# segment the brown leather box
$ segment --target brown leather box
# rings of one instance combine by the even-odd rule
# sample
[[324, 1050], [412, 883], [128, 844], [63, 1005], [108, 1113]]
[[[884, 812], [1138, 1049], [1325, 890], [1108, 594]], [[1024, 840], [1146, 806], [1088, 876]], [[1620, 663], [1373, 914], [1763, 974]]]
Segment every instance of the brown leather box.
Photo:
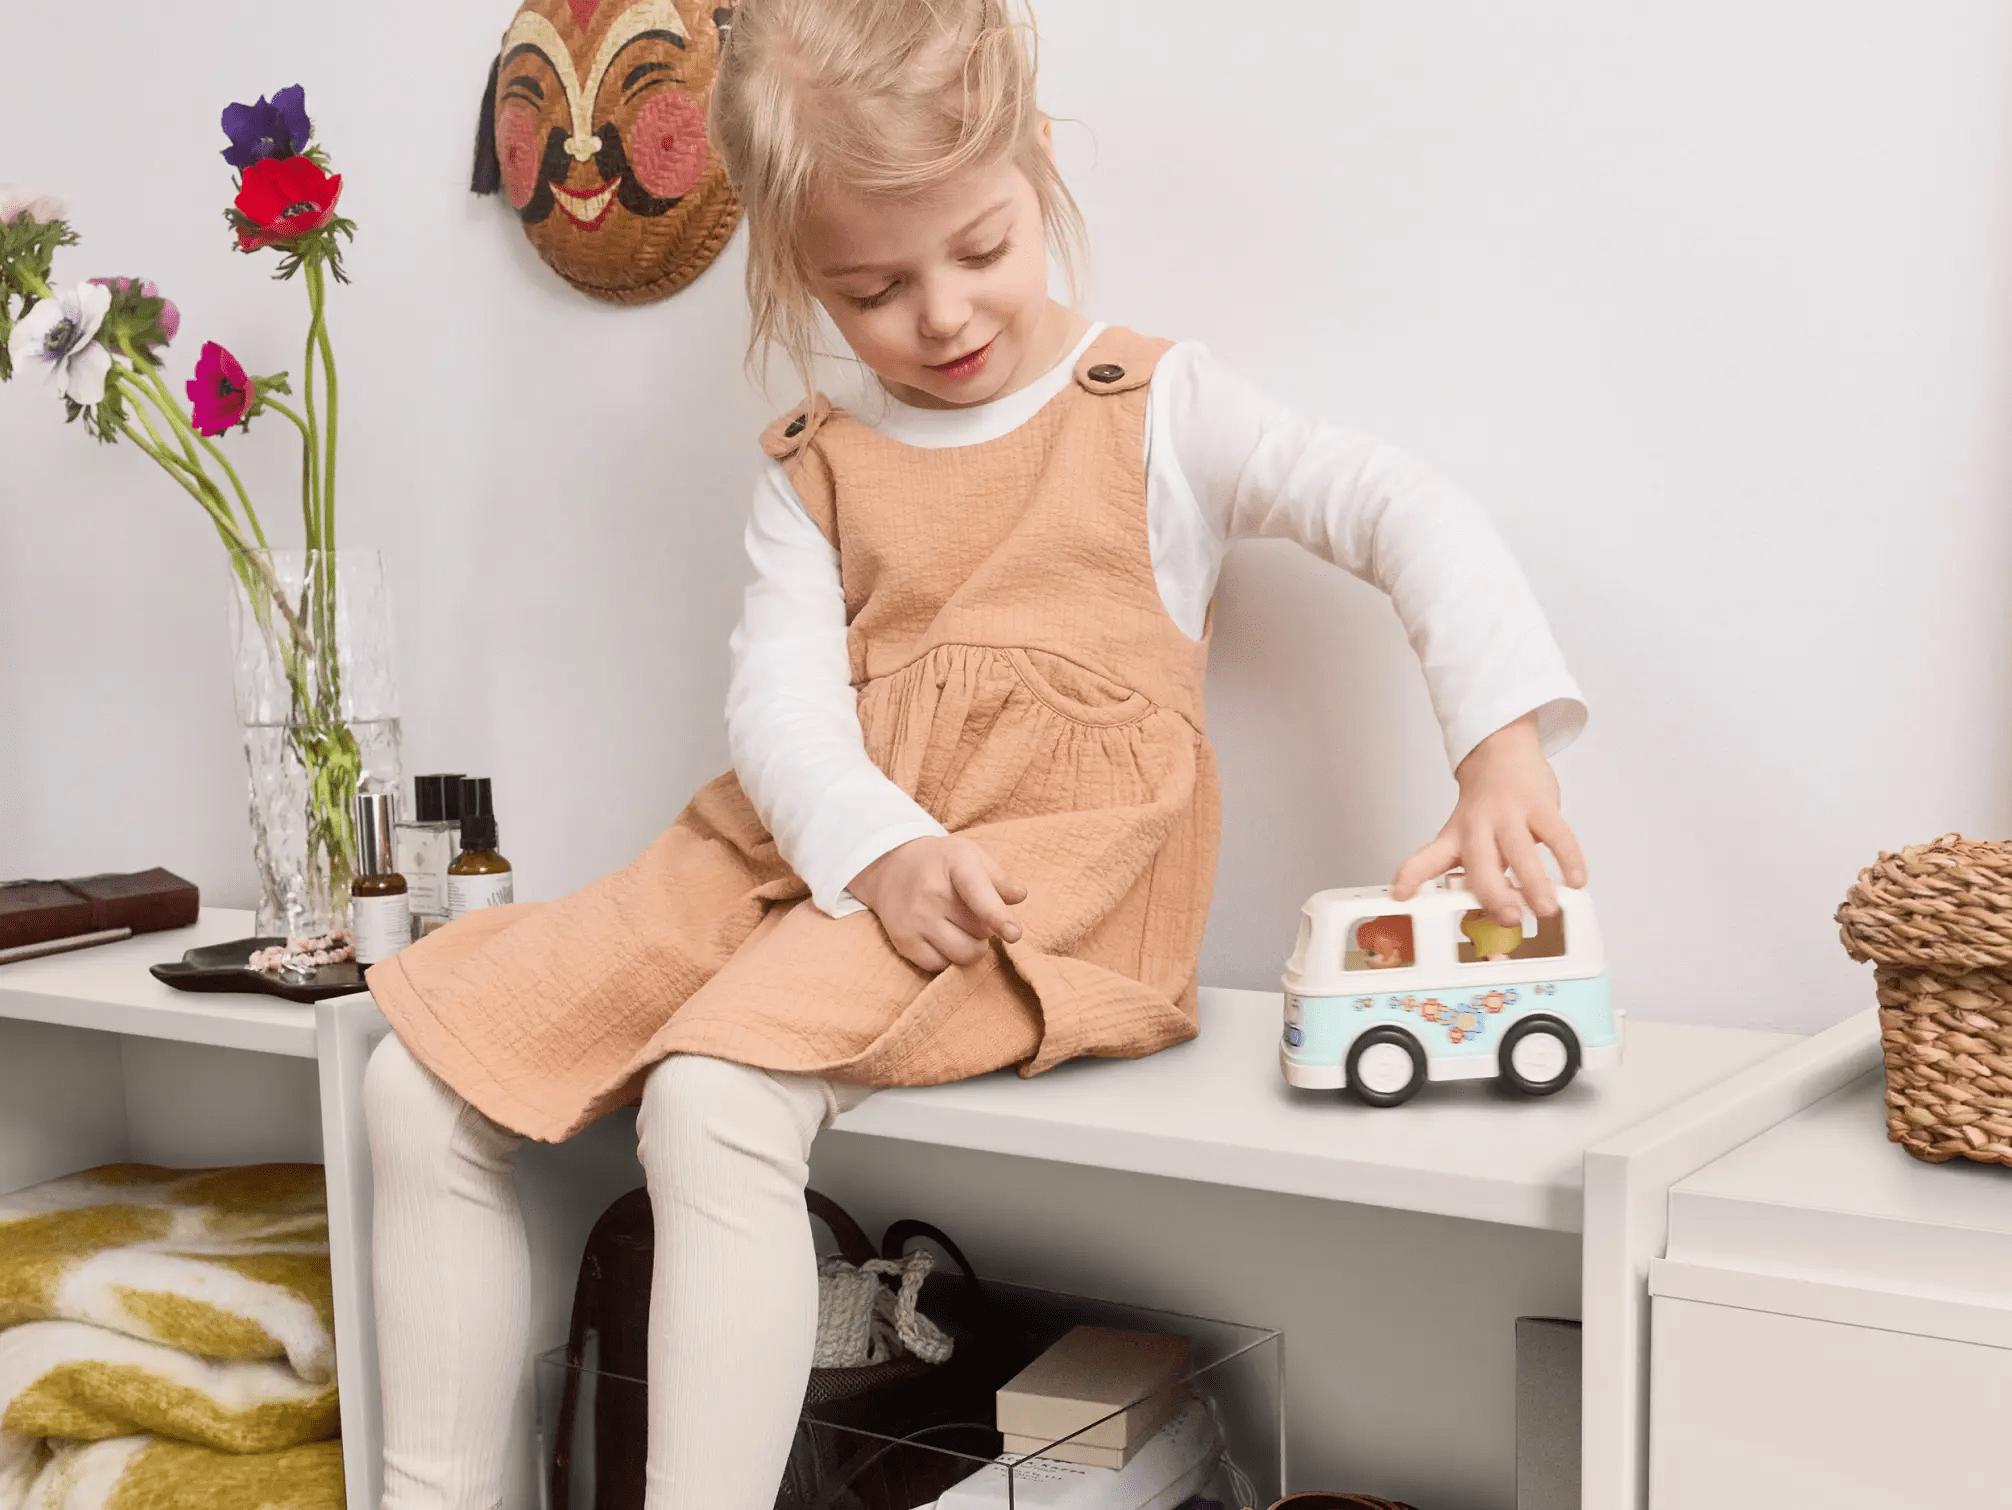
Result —
[[0, 950], [122, 927], [136, 934], [193, 925], [199, 917], [199, 888], [162, 868], [131, 874], [105, 874], [60, 881], [24, 881], [0, 883]]

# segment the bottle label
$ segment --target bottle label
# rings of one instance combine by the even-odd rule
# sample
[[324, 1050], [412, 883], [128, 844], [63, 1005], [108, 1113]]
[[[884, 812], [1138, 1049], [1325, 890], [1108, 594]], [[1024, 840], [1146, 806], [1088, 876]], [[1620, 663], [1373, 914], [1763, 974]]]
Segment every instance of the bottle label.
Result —
[[447, 877], [447, 915], [451, 919], [481, 908], [513, 903], [513, 872], [505, 871], [498, 873], [463, 875], [451, 874]]
[[411, 938], [411, 920], [408, 895], [401, 894], [388, 896], [351, 896], [352, 928], [357, 961], [361, 965], [369, 965], [387, 958], [409, 943]]
[[397, 870], [407, 879], [410, 908], [415, 918], [443, 918], [446, 914], [445, 883], [448, 868], [458, 847], [458, 826], [445, 824], [400, 824], [396, 831]]

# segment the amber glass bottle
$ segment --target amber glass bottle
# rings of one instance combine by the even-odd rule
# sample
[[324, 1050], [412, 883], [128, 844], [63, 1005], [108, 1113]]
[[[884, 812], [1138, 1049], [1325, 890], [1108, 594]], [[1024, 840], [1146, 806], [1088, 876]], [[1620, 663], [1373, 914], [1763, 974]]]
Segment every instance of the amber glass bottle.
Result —
[[489, 778], [463, 778], [461, 790], [461, 850], [449, 867], [447, 881], [447, 910], [450, 920], [478, 908], [510, 904], [514, 899], [514, 875], [509, 861], [497, 849], [498, 835]]
[[368, 966], [390, 956], [411, 940], [411, 920], [407, 882], [394, 868], [395, 822], [394, 799], [390, 793], [359, 793], [354, 802], [358, 841], [356, 873], [350, 887], [353, 944], [358, 965]]

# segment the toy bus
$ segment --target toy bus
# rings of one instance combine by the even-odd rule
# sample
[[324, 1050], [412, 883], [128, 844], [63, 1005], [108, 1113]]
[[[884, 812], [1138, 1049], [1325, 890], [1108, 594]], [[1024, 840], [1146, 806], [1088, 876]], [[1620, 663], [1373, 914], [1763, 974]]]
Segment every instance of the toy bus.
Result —
[[1325, 890], [1304, 905], [1295, 948], [1284, 972], [1285, 1026], [1280, 1052], [1284, 1077], [1297, 1088], [1348, 1089], [1371, 1106], [1388, 1107], [1410, 1100], [1426, 1081], [1499, 1077], [1526, 1096], [1546, 1096], [1565, 1088], [1580, 1070], [1620, 1062], [1624, 1016], [1612, 1007], [1600, 931], [1586, 892], [1559, 886], [1560, 912], [1542, 920], [1527, 912], [1521, 925], [1499, 926], [1479, 909], [1460, 874], [1433, 882], [1407, 902], [1393, 901], [1386, 886]]

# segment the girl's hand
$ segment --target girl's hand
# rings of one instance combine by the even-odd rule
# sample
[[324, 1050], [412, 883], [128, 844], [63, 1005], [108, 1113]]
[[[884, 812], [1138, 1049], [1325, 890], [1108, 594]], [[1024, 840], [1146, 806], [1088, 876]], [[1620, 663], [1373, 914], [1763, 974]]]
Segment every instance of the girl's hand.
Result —
[[935, 974], [951, 964], [970, 965], [983, 958], [993, 936], [1012, 944], [1022, 935], [1010, 907], [1026, 899], [1026, 889], [1010, 877], [975, 841], [950, 835], [917, 839], [896, 847], [866, 867], [852, 881], [847, 889], [875, 913], [898, 953], [917, 967]]
[[[1584, 886], [1587, 871], [1579, 844], [1559, 809], [1559, 784], [1541, 748], [1534, 711], [1495, 732], [1469, 752], [1456, 771], [1460, 794], [1455, 809], [1436, 839], [1408, 859], [1397, 872], [1390, 891], [1395, 900], [1409, 900], [1423, 883], [1461, 865], [1477, 904], [1497, 923], [1511, 927], [1521, 920], [1525, 904], [1540, 917], [1559, 911], [1554, 887], [1536, 847], [1540, 842], [1551, 849], [1569, 886]], [[1515, 875], [1513, 886], [1505, 874], [1505, 867]]]

